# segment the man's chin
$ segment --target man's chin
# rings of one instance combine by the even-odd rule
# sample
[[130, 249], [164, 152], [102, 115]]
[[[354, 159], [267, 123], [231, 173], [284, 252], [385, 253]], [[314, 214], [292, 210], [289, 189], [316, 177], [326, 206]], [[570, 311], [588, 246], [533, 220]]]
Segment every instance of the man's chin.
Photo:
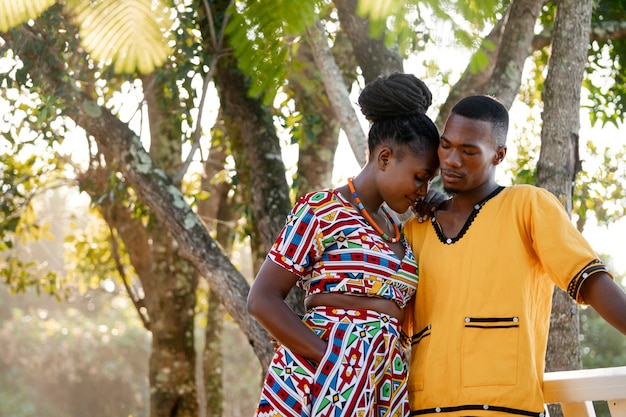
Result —
[[444, 186], [444, 192], [450, 196], [451, 197], [459, 193], [461, 191], [457, 188]]

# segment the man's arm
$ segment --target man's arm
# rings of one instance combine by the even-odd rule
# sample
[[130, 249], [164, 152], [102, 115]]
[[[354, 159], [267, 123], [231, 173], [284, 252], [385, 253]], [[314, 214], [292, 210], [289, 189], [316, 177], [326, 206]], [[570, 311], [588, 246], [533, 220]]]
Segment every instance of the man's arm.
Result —
[[593, 274], [584, 281], [580, 290], [580, 294], [586, 303], [592, 306], [604, 320], [621, 332], [626, 335], [626, 294], [624, 291], [607, 273], [601, 271]]

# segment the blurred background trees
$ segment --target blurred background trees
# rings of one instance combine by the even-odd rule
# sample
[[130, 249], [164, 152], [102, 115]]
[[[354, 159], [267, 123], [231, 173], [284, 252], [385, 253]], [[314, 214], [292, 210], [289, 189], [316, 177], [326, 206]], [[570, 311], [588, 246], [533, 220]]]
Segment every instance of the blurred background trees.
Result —
[[[435, 94], [432, 114], [441, 129], [451, 105], [467, 93], [493, 93], [515, 112], [522, 108], [527, 118], [509, 136], [511, 166], [502, 182], [532, 182], [550, 189], [570, 209], [581, 230], [589, 219], [608, 225], [624, 216], [624, 167], [617, 164], [624, 147], [600, 148], [596, 138], [579, 137], [581, 106], [594, 124], [622, 126], [624, 113], [624, 1], [559, 0], [474, 1], [280, 0], [267, 1], [173, 0], [22, 1], [0, 0], [0, 103], [1, 115], [0, 274], [13, 297], [0, 302], [3, 380], [15, 383], [7, 398], [8, 416], [83, 416], [82, 406], [97, 408], [105, 415], [195, 416], [250, 415], [257, 398], [261, 375], [272, 354], [265, 331], [245, 313], [245, 300], [250, 281], [282, 225], [295, 197], [314, 188], [331, 186], [365, 161], [365, 124], [353, 104], [355, 95], [369, 80], [396, 71], [410, 71], [426, 81]], [[548, 356], [548, 369], [581, 367], [577, 313], [558, 325], [559, 361]], [[577, 310], [556, 291], [555, 309]], [[288, 299], [294, 310], [301, 310], [301, 294], [296, 291]], [[594, 338], [586, 330], [601, 328], [584, 318], [585, 342]], [[584, 358], [601, 349], [583, 344]], [[591, 166], [579, 154], [601, 161]]]

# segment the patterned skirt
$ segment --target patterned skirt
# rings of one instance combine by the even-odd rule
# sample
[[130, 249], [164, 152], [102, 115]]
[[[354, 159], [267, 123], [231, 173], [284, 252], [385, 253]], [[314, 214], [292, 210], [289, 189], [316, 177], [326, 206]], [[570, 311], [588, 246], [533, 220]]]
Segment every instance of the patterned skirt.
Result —
[[329, 307], [316, 307], [307, 312], [303, 320], [318, 336], [328, 342], [328, 349], [318, 366], [280, 345], [267, 372], [256, 413], [256, 417], [348, 417], [404, 417], [410, 414], [407, 392], [407, 364], [400, 342], [400, 322], [391, 316], [369, 310], [348, 310]]

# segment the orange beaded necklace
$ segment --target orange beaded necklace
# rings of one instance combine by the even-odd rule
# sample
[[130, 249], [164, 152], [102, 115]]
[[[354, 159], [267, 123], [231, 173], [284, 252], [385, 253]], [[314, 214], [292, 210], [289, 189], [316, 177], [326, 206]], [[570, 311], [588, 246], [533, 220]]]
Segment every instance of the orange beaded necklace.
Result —
[[348, 178], [348, 183], [349, 189], [351, 193], [357, 204], [359, 211], [366, 220], [382, 238], [388, 242], [393, 243], [397, 243], [400, 239], [400, 230], [398, 226], [389, 212], [382, 206], [380, 207], [393, 226], [395, 234], [395, 237], [391, 238], [383, 231], [371, 217], [365, 208], [358, 195], [354, 187], [353, 182], [353, 178]]

